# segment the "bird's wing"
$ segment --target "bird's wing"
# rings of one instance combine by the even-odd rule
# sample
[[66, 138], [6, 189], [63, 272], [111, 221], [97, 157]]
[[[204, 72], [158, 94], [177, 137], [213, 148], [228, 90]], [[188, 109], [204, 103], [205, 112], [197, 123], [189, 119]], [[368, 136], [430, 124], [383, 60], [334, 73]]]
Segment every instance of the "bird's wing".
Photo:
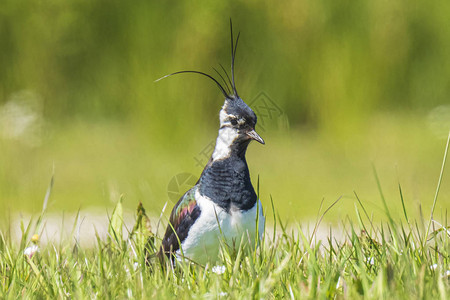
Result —
[[185, 193], [180, 199], [174, 207], [171, 213], [168, 226], [165, 233], [162, 243], [161, 250], [166, 254], [177, 251], [180, 247], [180, 243], [184, 242], [190, 228], [200, 215], [201, 210], [195, 199], [195, 191], [197, 190], [197, 186], [195, 186]]

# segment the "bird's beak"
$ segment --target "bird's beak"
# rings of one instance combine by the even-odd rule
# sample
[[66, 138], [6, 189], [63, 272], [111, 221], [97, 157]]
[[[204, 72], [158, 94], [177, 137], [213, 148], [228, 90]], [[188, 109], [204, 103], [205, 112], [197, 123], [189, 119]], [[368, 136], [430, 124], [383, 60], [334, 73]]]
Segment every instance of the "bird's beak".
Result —
[[252, 139], [262, 144], [265, 144], [264, 140], [263, 140], [255, 130], [250, 130], [252, 131], [247, 132], [247, 135]]

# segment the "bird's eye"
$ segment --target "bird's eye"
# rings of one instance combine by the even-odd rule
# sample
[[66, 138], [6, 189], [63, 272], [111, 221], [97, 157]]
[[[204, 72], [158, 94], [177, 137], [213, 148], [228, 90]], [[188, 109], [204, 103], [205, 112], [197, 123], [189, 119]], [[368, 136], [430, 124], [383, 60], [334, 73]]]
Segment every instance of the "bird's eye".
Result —
[[230, 120], [230, 121], [233, 126], [237, 125], [237, 120], [234, 118]]

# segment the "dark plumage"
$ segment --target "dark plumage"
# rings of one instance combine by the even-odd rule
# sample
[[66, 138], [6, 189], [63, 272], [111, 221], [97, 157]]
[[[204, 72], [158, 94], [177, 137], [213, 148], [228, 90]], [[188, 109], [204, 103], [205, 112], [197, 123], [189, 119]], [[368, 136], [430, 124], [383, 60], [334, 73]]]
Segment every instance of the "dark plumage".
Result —
[[169, 225], [166, 230], [161, 247], [164, 253], [176, 252], [179, 248], [179, 243], [178, 241], [182, 242], [187, 236], [189, 229], [199, 216], [201, 211], [200, 207], [197, 204], [194, 197], [195, 191], [194, 189], [191, 189], [182, 196], [174, 207], [169, 220]]
[[242, 149], [240, 154], [236, 153], [225, 159], [212, 162], [210, 166], [206, 166], [200, 178], [198, 186], [201, 194], [208, 197], [222, 208], [229, 212], [232, 206], [238, 209], [247, 210], [253, 207], [256, 203], [257, 197], [250, 180], [249, 170], [244, 155], [246, 146]]

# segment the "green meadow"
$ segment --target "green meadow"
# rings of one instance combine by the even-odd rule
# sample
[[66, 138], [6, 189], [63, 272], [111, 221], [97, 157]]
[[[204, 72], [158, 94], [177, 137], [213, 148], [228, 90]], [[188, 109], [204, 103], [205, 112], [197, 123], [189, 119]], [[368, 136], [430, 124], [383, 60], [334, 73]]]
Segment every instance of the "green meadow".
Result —
[[122, 200], [118, 201], [107, 224], [107, 237], [101, 237], [96, 231], [94, 247], [81, 247], [75, 233], [78, 221], [73, 224], [72, 234], [58, 242], [41, 247], [38, 235], [32, 232], [41, 232], [45, 226], [46, 198], [42, 212], [36, 219], [21, 223], [22, 236], [19, 244], [15, 243], [7, 233], [0, 232], [0, 294], [4, 299], [29, 298], [50, 299], [61, 298], [143, 298], [155, 297], [159, 299], [330, 299], [447, 299], [449, 290], [449, 228], [432, 219], [413, 221], [405, 210], [402, 221], [394, 221], [380, 187], [379, 192], [385, 207], [386, 224], [374, 223], [360, 200], [356, 208], [357, 222], [343, 220], [338, 231], [330, 227], [327, 238], [319, 239], [317, 233], [321, 222], [332, 205], [318, 215], [312, 231], [307, 231], [302, 225], [283, 222], [273, 205], [266, 218], [271, 220], [272, 227], [266, 227], [258, 248], [250, 248], [243, 238], [232, 245], [221, 243], [220, 259], [213, 264], [200, 265], [182, 258], [173, 266], [168, 260], [160, 262], [153, 254], [157, 251], [161, 236], [156, 234], [142, 204], [137, 207], [134, 226], [126, 228], [127, 238], [124, 231]]

